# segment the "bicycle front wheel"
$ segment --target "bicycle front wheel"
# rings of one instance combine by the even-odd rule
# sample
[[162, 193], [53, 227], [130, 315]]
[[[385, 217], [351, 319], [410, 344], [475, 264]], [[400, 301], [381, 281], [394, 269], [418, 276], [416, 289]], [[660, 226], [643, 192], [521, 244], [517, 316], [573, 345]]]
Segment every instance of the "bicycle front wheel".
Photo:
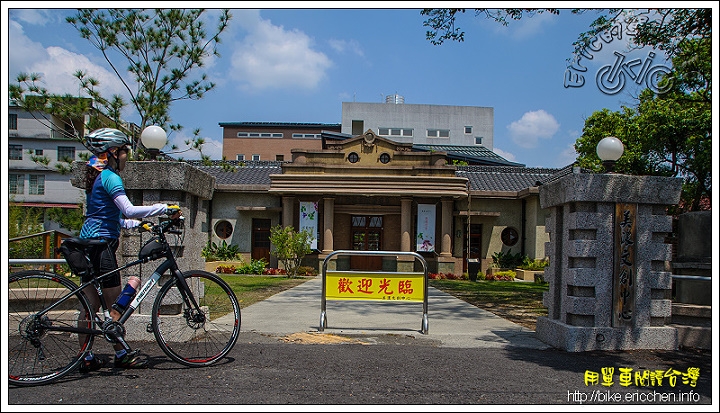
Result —
[[[16, 385], [27, 386], [44, 384], [54, 381], [71, 372], [81, 361], [85, 352], [91, 348], [94, 336], [89, 334], [78, 335], [78, 327], [88, 328], [92, 325], [90, 305], [82, 292], [70, 293], [78, 287], [71, 280], [59, 275], [36, 270], [14, 273], [9, 276], [8, 309], [8, 354], [7, 358], [9, 382]], [[41, 315], [37, 314], [68, 294], [71, 294], [64, 302]]]
[[237, 341], [240, 329], [240, 307], [235, 295], [227, 283], [218, 276], [208, 272], [196, 270], [183, 273], [183, 277], [199, 307], [195, 308], [190, 301], [180, 291], [175, 278], [170, 279], [161, 289], [154, 302], [152, 316], [153, 331], [159, 347], [172, 359], [184, 365], [195, 367], [213, 365], [230, 351]]

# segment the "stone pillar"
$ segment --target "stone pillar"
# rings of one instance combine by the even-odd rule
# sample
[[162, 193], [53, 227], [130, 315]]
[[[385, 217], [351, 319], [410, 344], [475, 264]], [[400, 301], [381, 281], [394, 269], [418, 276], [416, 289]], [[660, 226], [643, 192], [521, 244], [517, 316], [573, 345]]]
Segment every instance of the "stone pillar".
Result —
[[[294, 226], [294, 203], [295, 197], [291, 196], [282, 196], [282, 227], [290, 226]], [[299, 228], [295, 228], [296, 232]]]
[[[409, 252], [413, 251], [412, 236], [412, 197], [401, 197], [401, 211], [400, 234], [401, 239], [400, 246], [401, 246], [400, 251], [405, 252]], [[414, 270], [415, 257], [410, 256], [401, 255], [397, 257], [397, 268], [396, 270], [401, 272], [405, 271], [410, 272]]]
[[[178, 239], [172, 234], [166, 235], [171, 245], [178, 244], [175, 253], [178, 265], [181, 271], [194, 270], [204, 270], [205, 264], [201, 252], [208, 242], [209, 220], [209, 201], [213, 195], [215, 181], [214, 177], [184, 162], [148, 161], [133, 161], [127, 163], [125, 169], [120, 173], [129, 199], [135, 205], [150, 205], [156, 203], [178, 204], [183, 212], [185, 226], [182, 238]], [[159, 288], [153, 288], [126, 324], [128, 340], [153, 340], [152, 333], [147, 333], [145, 327], [150, 321], [150, 315], [155, 295]], [[140, 233], [137, 229], [122, 230], [117, 253], [118, 264], [122, 266], [137, 259], [141, 247], [152, 238], [152, 234], [147, 232]], [[131, 267], [121, 273], [123, 286], [130, 275], [139, 276], [144, 284], [162, 261], [157, 260]], [[71, 183], [75, 186], [84, 189], [85, 163], [76, 162], [73, 167], [74, 176]], [[159, 280], [158, 285], [162, 286], [170, 277], [167, 273]], [[163, 216], [146, 218], [156, 224]]]
[[404, 197], [401, 200], [401, 251], [404, 252], [411, 252], [411, 243], [412, 221], [412, 199]]
[[452, 242], [452, 223], [453, 199], [443, 198], [441, 202], [441, 233], [440, 256], [445, 257], [450, 257], [452, 254], [451, 250]]
[[608, 174], [585, 174], [576, 170], [571, 174], [540, 187], [540, 207], [551, 210], [545, 226], [551, 240], [545, 245], [550, 264], [545, 271], [545, 278], [549, 283], [549, 290], [544, 295], [543, 302], [548, 308], [548, 316], [538, 318], [536, 332], [538, 338], [554, 347], [570, 351], [650, 349], [678, 349], [677, 329], [668, 325], [671, 314], [670, 292], [672, 281], [669, 265], [672, 245], [664, 243], [665, 235], [673, 230], [671, 217], [666, 215], [666, 206], [679, 203], [682, 181], [678, 178]]
[[333, 233], [334, 213], [334, 198], [330, 197], [324, 199], [324, 219], [323, 223], [324, 229], [323, 243], [323, 247], [322, 254], [330, 254], [334, 249]]

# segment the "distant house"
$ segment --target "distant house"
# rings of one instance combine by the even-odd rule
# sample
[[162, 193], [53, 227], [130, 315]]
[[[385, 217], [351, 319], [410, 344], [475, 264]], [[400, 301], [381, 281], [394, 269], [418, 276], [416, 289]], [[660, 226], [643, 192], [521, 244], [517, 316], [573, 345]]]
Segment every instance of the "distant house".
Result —
[[296, 148], [321, 149], [321, 135], [323, 131], [334, 132], [340, 132], [340, 124], [306, 123], [271, 122], [224, 122], [219, 124], [223, 129], [223, 158], [227, 160], [250, 161], [287, 161], [291, 159], [291, 150]]

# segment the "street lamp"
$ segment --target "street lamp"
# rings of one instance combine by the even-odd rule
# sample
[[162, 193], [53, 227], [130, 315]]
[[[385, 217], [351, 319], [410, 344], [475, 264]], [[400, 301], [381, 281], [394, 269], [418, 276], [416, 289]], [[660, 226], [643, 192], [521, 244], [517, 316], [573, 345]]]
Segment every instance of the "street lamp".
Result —
[[605, 168], [605, 173], [613, 173], [615, 163], [622, 155], [624, 151], [624, 146], [618, 138], [610, 136], [602, 139], [598, 144], [596, 150], [597, 154]]
[[167, 141], [167, 134], [162, 128], [156, 125], [152, 125], [145, 128], [142, 132], [140, 138], [143, 145], [147, 150], [151, 160], [155, 160], [160, 151], [160, 149], [166, 145]]

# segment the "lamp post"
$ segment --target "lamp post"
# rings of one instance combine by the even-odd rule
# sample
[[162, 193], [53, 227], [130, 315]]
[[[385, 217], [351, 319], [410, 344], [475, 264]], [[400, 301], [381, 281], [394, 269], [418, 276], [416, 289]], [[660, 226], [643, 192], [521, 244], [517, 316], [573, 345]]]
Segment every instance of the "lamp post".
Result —
[[140, 138], [143, 145], [147, 150], [151, 160], [156, 160], [157, 155], [160, 153], [160, 149], [166, 145], [167, 141], [167, 134], [162, 128], [156, 125], [152, 125], [145, 128], [142, 132]]
[[596, 150], [597, 154], [605, 168], [605, 173], [613, 173], [615, 163], [622, 155], [624, 151], [624, 146], [618, 138], [610, 136], [602, 139], [598, 144]]

